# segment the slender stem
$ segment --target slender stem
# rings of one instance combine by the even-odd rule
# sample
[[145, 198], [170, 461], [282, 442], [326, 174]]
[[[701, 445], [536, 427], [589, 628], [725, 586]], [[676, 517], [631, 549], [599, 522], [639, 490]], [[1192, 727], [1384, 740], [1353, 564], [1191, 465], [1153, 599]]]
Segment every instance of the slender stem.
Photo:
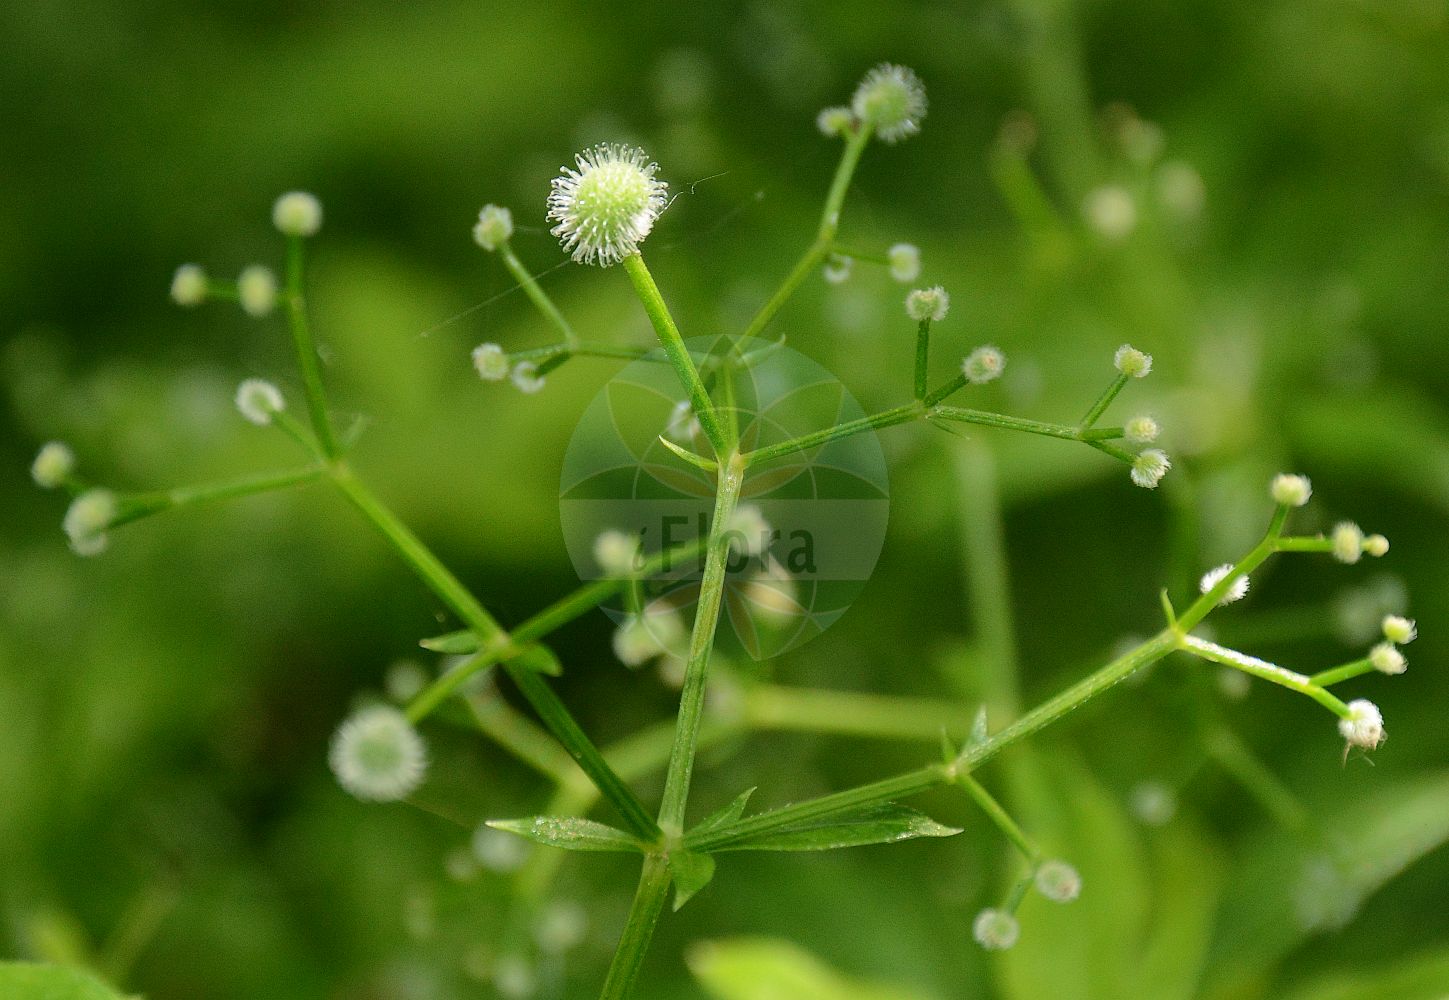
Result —
[[1190, 632], [1216, 607], [1238, 577], [1250, 573], [1265, 561], [1278, 548], [1289, 511], [1289, 507], [1278, 505], [1263, 539], [1248, 553], [1212, 588], [1197, 598], [1191, 606], [1179, 616], [1178, 628], [1184, 633]]
[[871, 135], [870, 127], [863, 127], [848, 138], [830, 187], [815, 238], [775, 292], [751, 321], [744, 333], [745, 338], [757, 337], [805, 280], [831, 251], [835, 235], [838, 229], [843, 203], [858, 164]]
[[955, 783], [964, 789], [967, 793], [1022, 855], [1029, 865], [1035, 867], [1040, 860], [1040, 851], [1031, 840], [994, 797], [977, 781], [970, 774], [956, 774]]
[[719, 423], [715, 408], [691, 356], [661, 294], [641, 256], [635, 253], [623, 259], [624, 266], [657, 334], [665, 353], [690, 397], [691, 404], [705, 434], [720, 456], [727, 450], [725, 435]]
[[514, 360], [529, 360], [536, 361], [564, 357], [593, 357], [628, 360], [646, 360], [655, 359], [664, 364], [665, 359], [658, 357], [650, 347], [621, 345], [615, 345], [594, 341], [577, 341], [573, 343], [559, 343], [509, 352], [509, 357]]
[[312, 424], [323, 453], [330, 458], [335, 458], [340, 452], [328, 415], [326, 399], [320, 372], [320, 362], [310, 329], [306, 308], [304, 289], [304, 244], [301, 236], [289, 236], [286, 291], [287, 312]]
[[1232, 649], [1227, 648], [1188, 634], [1182, 638], [1181, 648], [1203, 659], [1229, 666], [1312, 698], [1341, 718], [1350, 717], [1350, 711], [1342, 701], [1304, 675]]
[[920, 418], [925, 412], [920, 402], [913, 402], [879, 413], [859, 418], [747, 453], [742, 458], [747, 467], [782, 456], [810, 449], [829, 442], [866, 431], [908, 422]]
[[701, 579], [678, 715], [675, 741], [668, 766], [658, 824], [667, 834], [676, 835], [682, 832], [700, 725], [706, 696], [709, 665], [722, 599], [730, 545], [729, 523], [736, 507], [744, 479], [744, 466], [737, 452], [719, 471], [715, 505], [709, 532], [705, 566]]
[[1068, 440], [1083, 440], [1083, 430], [1074, 426], [1040, 421], [966, 408], [949, 406], [936, 406], [932, 411], [932, 416], [954, 421], [1019, 431]]
[[1310, 553], [1326, 553], [1334, 551], [1334, 544], [1330, 538], [1318, 537], [1300, 537], [1280, 538], [1275, 542], [1274, 551], [1281, 552]]
[[1325, 688], [1362, 675], [1373, 672], [1377, 669], [1370, 658], [1363, 658], [1312, 675], [1309, 679], [1315, 685]]
[[562, 335], [566, 344], [571, 349], [578, 345], [578, 336], [561, 312], [517, 256], [509, 242], [505, 240], [498, 248], [498, 252], [506, 267], [533, 303], [544, 316]]
[[310, 466], [298, 469], [264, 474], [219, 482], [132, 495], [120, 498], [116, 516], [109, 525], [114, 528], [160, 512], [194, 504], [222, 501], [278, 490], [315, 481], [328, 471], [322, 466]]
[[959, 451], [956, 460], [957, 482], [960, 499], [960, 521], [968, 599], [974, 637], [981, 654], [971, 681], [978, 685], [984, 701], [1006, 718], [1019, 714], [1018, 655], [1002, 514], [998, 495], [996, 461], [989, 447], [981, 442], [969, 441]]
[[966, 386], [968, 382], [963, 371], [958, 371], [950, 380], [925, 396], [922, 402], [925, 407], [930, 408], [942, 402]]
[[627, 1000], [631, 995], [656, 925], [666, 900], [670, 883], [669, 865], [665, 855], [652, 854], [645, 857], [640, 880], [622, 937], [617, 947], [599, 1000]]
[[473, 722], [479, 731], [515, 758], [557, 784], [568, 782], [578, 773], [571, 759], [551, 736], [529, 718], [514, 709], [500, 696], [493, 692], [492, 696], [475, 694], [464, 699]]
[[1084, 416], [1081, 422], [1081, 428], [1091, 428], [1125, 386], [1131, 377], [1124, 373], [1119, 373], [1113, 382], [1093, 404]]
[[929, 350], [930, 330], [931, 321], [928, 317], [919, 322], [916, 342], [914, 382], [915, 398], [923, 401], [927, 394], [927, 385]]
[[741, 712], [750, 729], [800, 731], [872, 738], [929, 742], [937, 740], [943, 731], [953, 737], [964, 738], [970, 731], [970, 711], [967, 707], [940, 700], [789, 687], [765, 684], [743, 690]]

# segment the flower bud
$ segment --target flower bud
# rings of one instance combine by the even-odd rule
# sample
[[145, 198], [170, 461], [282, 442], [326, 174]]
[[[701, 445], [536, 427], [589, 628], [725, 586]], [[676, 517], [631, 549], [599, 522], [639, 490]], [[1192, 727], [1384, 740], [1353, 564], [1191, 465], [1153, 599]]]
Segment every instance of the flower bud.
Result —
[[822, 275], [829, 284], [842, 284], [848, 280], [852, 272], [854, 261], [851, 257], [839, 254], [831, 254], [827, 259], [822, 269]]
[[1068, 903], [1078, 898], [1081, 890], [1081, 878], [1077, 870], [1067, 862], [1057, 859], [1051, 859], [1040, 863], [1034, 876], [1034, 882], [1038, 892], [1047, 899], [1060, 903]]
[[[1239, 575], [1232, 582], [1219, 601], [1220, 606], [1233, 603], [1245, 597], [1249, 589], [1249, 580], [1247, 575]], [[1200, 592], [1206, 594], [1224, 580], [1233, 569], [1232, 564], [1223, 564], [1205, 573], [1200, 580]]]
[[1401, 645], [1411, 643], [1417, 636], [1416, 624], [1413, 620], [1397, 615], [1387, 615], [1382, 622], [1382, 632], [1389, 641]]
[[1114, 358], [1114, 365], [1119, 372], [1132, 377], [1141, 378], [1149, 374], [1152, 368], [1153, 359], [1151, 355], [1134, 348], [1130, 345], [1124, 343], [1116, 352]]
[[984, 345], [975, 349], [963, 360], [962, 370], [967, 381], [973, 384], [984, 384], [999, 378], [1004, 370], [1006, 359], [1000, 350], [994, 346]]
[[1354, 564], [1360, 560], [1364, 549], [1364, 534], [1357, 524], [1345, 521], [1336, 525], [1331, 533], [1332, 553], [1335, 559], [1346, 564]]
[[73, 472], [75, 467], [75, 456], [69, 446], [60, 441], [52, 441], [43, 445], [36, 454], [31, 467], [31, 475], [36, 484], [47, 489], [52, 489], [64, 484]]
[[1124, 436], [1130, 442], [1136, 444], [1146, 444], [1155, 441], [1160, 433], [1160, 428], [1156, 420], [1146, 415], [1139, 415], [1128, 420], [1124, 427]]
[[596, 537], [593, 548], [593, 554], [596, 562], [606, 575], [613, 576], [627, 576], [637, 569], [639, 554], [639, 545], [638, 538], [620, 531], [611, 529], [601, 533]]
[[235, 397], [235, 406], [246, 420], [258, 426], [266, 426], [272, 423], [275, 414], [285, 409], [285, 401], [279, 389], [272, 383], [259, 379], [248, 379], [239, 384]]
[[272, 217], [274, 226], [285, 235], [295, 237], [309, 237], [318, 232], [322, 223], [322, 207], [319, 200], [308, 192], [294, 191], [281, 195], [274, 203]]
[[1160, 449], [1149, 449], [1140, 453], [1133, 462], [1131, 473], [1131, 480], [1140, 487], [1148, 489], [1156, 488], [1171, 466], [1170, 458]]
[[908, 243], [898, 243], [891, 246], [887, 252], [890, 273], [893, 280], [905, 284], [915, 281], [921, 274], [921, 255], [918, 247]]
[[918, 322], [930, 321], [938, 322], [944, 319], [949, 309], [950, 299], [948, 294], [940, 285], [925, 289], [917, 289], [909, 292], [905, 299], [905, 309], [908, 317]]
[[1286, 474], [1278, 474], [1272, 481], [1270, 493], [1274, 502], [1280, 505], [1292, 507], [1302, 507], [1308, 502], [1312, 494], [1311, 482], [1307, 476]]
[[520, 361], [513, 366], [510, 374], [510, 378], [515, 387], [524, 394], [534, 394], [542, 390], [545, 384], [545, 379], [537, 374], [537, 365], [530, 361]]
[[206, 273], [202, 267], [196, 264], [183, 264], [175, 271], [170, 288], [170, 296], [176, 304], [185, 307], [193, 307], [204, 302], [208, 294], [209, 282]]
[[1387, 675], [1398, 675], [1404, 673], [1407, 668], [1406, 658], [1392, 642], [1383, 642], [1374, 646], [1369, 655], [1370, 662], [1375, 669]]
[[259, 318], [267, 316], [275, 307], [278, 295], [278, 285], [277, 278], [271, 270], [261, 265], [250, 265], [241, 272], [237, 280], [238, 297], [242, 309], [251, 316]]
[[481, 209], [478, 220], [473, 229], [473, 236], [476, 243], [486, 251], [494, 252], [511, 238], [514, 230], [510, 209], [489, 203]]
[[1376, 558], [1384, 556], [1389, 550], [1389, 540], [1381, 534], [1374, 534], [1366, 537], [1363, 543], [1363, 551], [1367, 554]]
[[106, 533], [119, 513], [116, 498], [112, 491], [97, 488], [89, 490], [76, 497], [69, 506], [63, 520], [63, 528], [70, 541], [70, 547], [77, 555], [88, 556], [98, 555], [106, 549], [109, 539]]
[[849, 108], [840, 106], [823, 108], [816, 117], [816, 126], [822, 134], [828, 137], [842, 137], [851, 133], [855, 127], [855, 116]]
[[1339, 719], [1338, 726], [1340, 733], [1350, 746], [1355, 746], [1374, 750], [1385, 738], [1382, 715], [1376, 705], [1364, 699], [1358, 699], [1348, 703], [1349, 716]]
[[575, 155], [576, 169], [563, 167], [561, 176], [553, 179], [548, 201], [548, 219], [556, 224], [551, 232], [576, 262], [609, 267], [638, 252], [639, 245], [649, 234], [657, 218], [667, 206], [667, 184], [655, 177], [659, 167], [638, 147], [616, 144], [599, 144]]
[[1014, 916], [1002, 910], [988, 907], [979, 913], [973, 923], [973, 937], [984, 949], [995, 951], [1010, 949], [1019, 939], [1019, 924]]
[[906, 67], [884, 63], [870, 70], [859, 84], [852, 98], [852, 109], [856, 118], [872, 127], [876, 135], [886, 143], [894, 143], [920, 132], [920, 123], [926, 114], [927, 102], [924, 86], [914, 72]]
[[501, 381], [509, 375], [510, 363], [507, 355], [497, 343], [484, 343], [477, 346], [471, 353], [472, 362], [480, 378], [486, 381]]
[[347, 792], [360, 800], [381, 802], [398, 801], [410, 795], [422, 783], [427, 767], [426, 746], [403, 712], [390, 706], [374, 705], [355, 711], [337, 730], [330, 747], [329, 764], [338, 781]]
[[612, 639], [612, 648], [620, 662], [631, 668], [639, 667], [658, 657], [670, 654], [683, 640], [687, 633], [677, 613], [669, 607], [646, 607], [642, 614], [629, 617], [616, 631]]

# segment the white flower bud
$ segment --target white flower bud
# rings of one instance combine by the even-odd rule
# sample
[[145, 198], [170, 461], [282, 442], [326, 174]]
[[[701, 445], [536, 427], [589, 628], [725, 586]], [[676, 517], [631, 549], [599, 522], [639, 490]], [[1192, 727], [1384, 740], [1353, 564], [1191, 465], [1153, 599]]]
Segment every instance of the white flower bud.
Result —
[[1108, 240], [1117, 241], [1124, 239], [1135, 229], [1137, 222], [1137, 207], [1132, 195], [1124, 188], [1118, 185], [1105, 185], [1090, 191], [1084, 200], [1082, 209], [1084, 217], [1093, 230]]
[[1381, 534], [1374, 534], [1366, 537], [1363, 543], [1363, 551], [1367, 554], [1376, 558], [1384, 556], [1389, 550], [1389, 540]]
[[1369, 659], [1374, 669], [1388, 675], [1398, 675], [1404, 673], [1407, 668], [1406, 657], [1390, 642], [1383, 642], [1374, 646], [1369, 655]]
[[259, 318], [269, 315], [275, 307], [278, 296], [278, 282], [274, 273], [267, 267], [260, 265], [250, 265], [242, 270], [237, 279], [238, 298], [242, 309], [251, 316]]
[[477, 346], [471, 353], [472, 362], [480, 378], [486, 381], [501, 381], [509, 375], [510, 363], [506, 353], [497, 343], [484, 343]]
[[973, 937], [984, 949], [995, 951], [1010, 949], [1019, 939], [1019, 924], [1014, 916], [1002, 910], [987, 907], [978, 914], [973, 923]]
[[973, 384], [984, 384], [999, 378], [1004, 371], [1006, 360], [1000, 349], [990, 345], [984, 345], [975, 349], [963, 360], [962, 370], [967, 381]]
[[329, 764], [341, 786], [354, 797], [366, 801], [388, 802], [404, 799], [421, 785], [427, 769], [426, 746], [403, 712], [390, 706], [374, 705], [355, 711], [336, 731], [329, 751]]
[[473, 237], [476, 243], [486, 251], [493, 252], [510, 239], [514, 230], [513, 222], [510, 210], [504, 207], [488, 203], [481, 209], [476, 223], [473, 229]]
[[98, 555], [106, 549], [109, 540], [107, 533], [118, 513], [117, 499], [111, 491], [103, 489], [91, 489], [81, 494], [71, 502], [63, 519], [63, 528], [70, 541], [70, 547], [77, 555], [88, 556]]
[[943, 320], [947, 314], [950, 302], [949, 294], [940, 286], [934, 286], [930, 288], [913, 290], [905, 297], [905, 310], [909, 318], [918, 322], [929, 320], [936, 322]]
[[921, 274], [921, 255], [918, 247], [908, 243], [898, 243], [891, 246], [887, 252], [890, 273], [893, 280], [905, 284], [915, 281]]
[[1342, 563], [1353, 564], [1360, 560], [1364, 549], [1364, 534], [1357, 524], [1345, 521], [1336, 525], [1332, 531], [1331, 540], [1333, 557]]
[[285, 409], [285, 401], [279, 389], [273, 383], [260, 379], [248, 379], [239, 384], [235, 397], [235, 406], [245, 419], [258, 426], [266, 426], [272, 423], [275, 414]]
[[647, 607], [641, 615], [632, 616], [615, 631], [612, 641], [613, 651], [620, 662], [631, 668], [639, 667], [656, 658], [668, 654], [683, 641], [686, 632], [678, 614], [671, 609], [659, 607]]
[[537, 374], [537, 365], [530, 361], [520, 361], [513, 366], [510, 375], [510, 380], [519, 391], [525, 394], [534, 394], [542, 390], [545, 384], [545, 379]]
[[855, 118], [853, 113], [849, 108], [841, 106], [823, 108], [817, 115], [816, 124], [821, 133], [827, 137], [843, 137], [853, 131], [855, 127]]
[[1040, 863], [1034, 876], [1034, 882], [1038, 892], [1047, 899], [1060, 903], [1066, 903], [1076, 900], [1080, 894], [1082, 884], [1080, 874], [1071, 864], [1058, 859], [1051, 859]]
[[638, 147], [615, 144], [600, 144], [580, 152], [575, 158], [577, 169], [563, 167], [561, 176], [553, 179], [548, 201], [548, 219], [556, 224], [551, 232], [575, 261], [609, 267], [638, 252], [639, 245], [649, 234], [658, 217], [667, 206], [667, 184], [655, 177], [659, 167]]
[[1132, 377], [1141, 378], [1146, 376], [1151, 372], [1153, 360], [1152, 356], [1127, 344], [1119, 347], [1114, 356], [1114, 365], [1119, 372]]
[[759, 507], [754, 505], [742, 505], [733, 512], [725, 531], [730, 537], [730, 546], [732, 550], [750, 557], [758, 556], [768, 549], [772, 540], [772, 528], [763, 515]]
[[1339, 732], [1349, 745], [1373, 750], [1385, 739], [1385, 735], [1381, 711], [1371, 702], [1361, 698], [1348, 703], [1349, 715], [1338, 722]]
[[838, 285], [847, 281], [852, 273], [854, 261], [851, 257], [839, 254], [831, 254], [827, 259], [822, 269], [822, 275], [828, 283]]
[[1140, 453], [1133, 462], [1131, 473], [1131, 480], [1140, 487], [1148, 489], [1156, 488], [1171, 466], [1171, 461], [1165, 453], [1158, 449], [1149, 449]]
[[31, 467], [31, 475], [36, 484], [47, 489], [52, 489], [62, 485], [75, 469], [75, 456], [69, 446], [60, 441], [52, 441], [43, 445], [36, 454]]
[[204, 302], [208, 294], [209, 284], [208, 278], [203, 268], [196, 264], [183, 264], [175, 271], [170, 288], [170, 296], [176, 304], [185, 307], [193, 307]]
[[1124, 437], [1130, 442], [1136, 444], [1146, 444], [1155, 441], [1160, 433], [1160, 428], [1156, 420], [1146, 415], [1139, 415], [1128, 420], [1124, 427]]
[[[1234, 579], [1219, 601], [1220, 606], [1233, 603], [1245, 597], [1249, 589], [1249, 578], [1245, 575], [1240, 575]], [[1232, 564], [1223, 564], [1205, 573], [1200, 580], [1200, 590], [1204, 595], [1215, 587], [1232, 572], [1233, 568]]]
[[924, 86], [913, 71], [903, 66], [883, 63], [870, 70], [859, 84], [852, 98], [852, 109], [856, 118], [874, 128], [875, 134], [885, 142], [894, 143], [919, 132], [921, 121], [927, 112], [927, 100]]
[[1382, 631], [1386, 639], [1394, 643], [1402, 645], [1410, 643], [1417, 638], [1417, 629], [1415, 621], [1398, 615], [1386, 615], [1382, 622]]
[[1311, 482], [1307, 476], [1286, 474], [1276, 475], [1272, 481], [1270, 493], [1275, 503], [1285, 506], [1302, 507], [1308, 502], [1312, 494]]
[[310, 237], [320, 230], [322, 222], [322, 207], [320, 201], [313, 195], [307, 192], [293, 191], [281, 195], [274, 203], [272, 215], [273, 225], [284, 235], [298, 237]]
[[606, 575], [613, 576], [625, 576], [634, 572], [637, 568], [639, 556], [639, 542], [637, 537], [620, 531], [611, 529], [601, 533], [596, 537], [593, 548], [593, 554], [596, 562]]

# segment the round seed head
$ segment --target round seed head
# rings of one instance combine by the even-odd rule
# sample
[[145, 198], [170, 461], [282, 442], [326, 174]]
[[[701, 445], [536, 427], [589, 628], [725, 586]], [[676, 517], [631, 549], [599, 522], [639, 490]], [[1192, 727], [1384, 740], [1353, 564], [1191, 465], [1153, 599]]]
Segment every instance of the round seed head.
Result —
[[634, 572], [637, 567], [639, 552], [638, 538], [620, 531], [611, 529], [601, 533], [596, 537], [593, 548], [594, 558], [604, 573], [610, 576], [625, 576]]
[[1364, 534], [1357, 524], [1345, 521], [1336, 525], [1331, 534], [1332, 552], [1334, 559], [1346, 564], [1354, 564], [1360, 560], [1364, 550]]
[[852, 109], [856, 118], [872, 127], [883, 142], [894, 143], [920, 132], [920, 124], [927, 111], [927, 99], [923, 84], [910, 68], [883, 62], [870, 70], [860, 82], [852, 98]]
[[890, 273], [893, 280], [906, 285], [920, 277], [921, 270], [921, 253], [917, 246], [907, 243], [898, 243], [891, 246], [887, 252]]
[[1339, 719], [1338, 726], [1340, 733], [1350, 746], [1374, 749], [1384, 740], [1385, 735], [1381, 711], [1371, 702], [1361, 698], [1348, 703], [1349, 716]]
[[975, 348], [963, 361], [962, 370], [968, 382], [975, 384], [983, 384], [993, 381], [1001, 376], [1005, 368], [1006, 360], [1002, 352], [994, 346], [986, 345]]
[[274, 226], [284, 235], [298, 237], [310, 237], [320, 230], [322, 222], [322, 207], [320, 201], [312, 194], [300, 191], [292, 191], [282, 195], [274, 202], [272, 217]]
[[561, 175], [553, 180], [548, 202], [548, 219], [556, 224], [551, 232], [576, 262], [610, 266], [638, 252], [639, 244], [647, 237], [659, 215], [667, 205], [667, 184], [656, 177], [658, 166], [638, 147], [616, 144], [600, 144], [580, 152], [575, 158], [577, 169], [564, 167]]
[[1129, 442], [1137, 444], [1146, 444], [1155, 441], [1160, 433], [1160, 428], [1156, 420], [1146, 415], [1140, 415], [1130, 419], [1124, 426], [1124, 436]]
[[1141, 488], [1152, 489], [1157, 487], [1162, 479], [1171, 467], [1171, 461], [1165, 453], [1158, 449], [1150, 449], [1140, 452], [1132, 464], [1131, 475], [1132, 482]]
[[77, 555], [88, 556], [98, 555], [106, 549], [109, 540], [107, 533], [118, 513], [116, 497], [111, 491], [103, 489], [91, 489], [77, 496], [69, 506], [63, 520], [63, 528], [70, 541], [70, 547]]
[[[1219, 601], [1220, 606], [1233, 603], [1245, 597], [1249, 589], [1249, 578], [1245, 575], [1240, 575], [1234, 579], [1222, 596]], [[1200, 591], [1205, 594], [1209, 592], [1226, 578], [1233, 568], [1231, 564], [1223, 564], [1205, 573], [1200, 581]]]
[[237, 279], [237, 288], [240, 305], [247, 314], [259, 318], [269, 315], [276, 305], [278, 294], [278, 283], [275, 274], [267, 267], [260, 265], [250, 265], [242, 270]]
[[1043, 862], [1038, 868], [1034, 877], [1034, 882], [1038, 892], [1049, 900], [1060, 903], [1068, 903], [1079, 897], [1082, 884], [1080, 874], [1071, 864], [1058, 859], [1052, 859]]
[[60, 486], [73, 473], [75, 466], [75, 456], [69, 446], [60, 441], [52, 441], [43, 445], [36, 454], [31, 467], [31, 475], [36, 484], [43, 488], [50, 489]]
[[1010, 949], [1019, 939], [1019, 924], [1014, 916], [1002, 910], [988, 907], [979, 913], [973, 923], [973, 936], [980, 946], [987, 950], [997, 951]]
[[1088, 193], [1083, 203], [1083, 214], [1090, 227], [1102, 237], [1114, 242], [1124, 239], [1135, 229], [1137, 222], [1137, 208], [1131, 194], [1123, 187], [1116, 185], [1104, 185]]
[[1382, 632], [1387, 640], [1401, 645], [1411, 643], [1417, 636], [1417, 629], [1415, 621], [1399, 615], [1387, 615], [1382, 622]]
[[1389, 550], [1389, 540], [1381, 534], [1374, 534], [1366, 537], [1363, 543], [1363, 549], [1365, 553], [1376, 558], [1384, 556]]
[[329, 763], [338, 781], [345, 790], [360, 800], [383, 802], [402, 800], [422, 784], [427, 768], [426, 748], [421, 738], [402, 712], [390, 706], [374, 705], [359, 710], [344, 721], [333, 737], [329, 755]]
[[493, 252], [510, 239], [514, 230], [510, 209], [489, 203], [481, 209], [478, 220], [473, 229], [473, 236], [476, 243], [486, 251]]
[[732, 550], [750, 557], [758, 556], [769, 548], [771, 542], [772, 528], [757, 505], [745, 505], [738, 508], [733, 512], [726, 530], [730, 536], [730, 545]]
[[828, 283], [837, 285], [842, 284], [848, 280], [853, 270], [854, 261], [851, 257], [839, 254], [831, 254], [827, 259], [822, 269], [822, 275]]
[[677, 614], [670, 608], [646, 608], [643, 614], [631, 617], [615, 631], [612, 641], [613, 650], [619, 661], [631, 668], [639, 667], [658, 657], [669, 654], [685, 637], [685, 629]]
[[246, 379], [238, 387], [235, 397], [236, 408], [247, 421], [259, 426], [266, 426], [271, 424], [275, 414], [285, 409], [285, 401], [279, 389], [273, 383], [259, 379]]
[[948, 312], [950, 301], [948, 293], [940, 285], [929, 288], [912, 290], [905, 298], [905, 310], [909, 318], [918, 322], [929, 320], [936, 322], [943, 320]]
[[175, 303], [183, 307], [194, 307], [205, 301], [208, 293], [208, 278], [203, 268], [196, 264], [183, 264], [174, 272], [169, 294]]
[[477, 346], [471, 353], [472, 362], [480, 378], [486, 381], [500, 381], [508, 376], [510, 369], [509, 359], [501, 346], [495, 343], [484, 343]]
[[854, 115], [850, 108], [840, 106], [823, 108], [817, 115], [816, 124], [821, 133], [828, 137], [842, 137], [851, 133], [854, 129], [856, 124]]
[[513, 366], [510, 374], [510, 378], [516, 388], [524, 394], [534, 394], [542, 390], [545, 384], [545, 378], [537, 374], [537, 365], [530, 361], [520, 361]]
[[1375, 669], [1387, 675], [1398, 675], [1404, 673], [1407, 668], [1406, 658], [1392, 642], [1383, 642], [1374, 646], [1369, 655], [1369, 660]]
[[1153, 360], [1151, 355], [1134, 348], [1130, 345], [1124, 343], [1116, 352], [1114, 356], [1114, 365], [1119, 372], [1132, 377], [1141, 378], [1147, 376], [1151, 371]]
[[1305, 476], [1285, 473], [1275, 476], [1272, 481], [1270, 493], [1275, 503], [1292, 507], [1303, 507], [1311, 497], [1312, 493], [1311, 481]]

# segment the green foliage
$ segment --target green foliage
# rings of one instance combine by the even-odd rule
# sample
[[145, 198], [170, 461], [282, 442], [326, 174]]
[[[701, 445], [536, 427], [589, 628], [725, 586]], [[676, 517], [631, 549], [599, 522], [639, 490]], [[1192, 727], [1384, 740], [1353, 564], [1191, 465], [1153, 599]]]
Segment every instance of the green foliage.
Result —
[[926, 995], [903, 988], [865, 982], [845, 976], [803, 949], [787, 941], [755, 938], [701, 942], [688, 955], [689, 968], [714, 1000], [784, 1000], [788, 998], [809, 998], [813, 1000], [930, 1000]]
[[120, 1000], [119, 995], [111, 991], [90, 975], [77, 969], [28, 963], [0, 962], [0, 995], [10, 1000]]

